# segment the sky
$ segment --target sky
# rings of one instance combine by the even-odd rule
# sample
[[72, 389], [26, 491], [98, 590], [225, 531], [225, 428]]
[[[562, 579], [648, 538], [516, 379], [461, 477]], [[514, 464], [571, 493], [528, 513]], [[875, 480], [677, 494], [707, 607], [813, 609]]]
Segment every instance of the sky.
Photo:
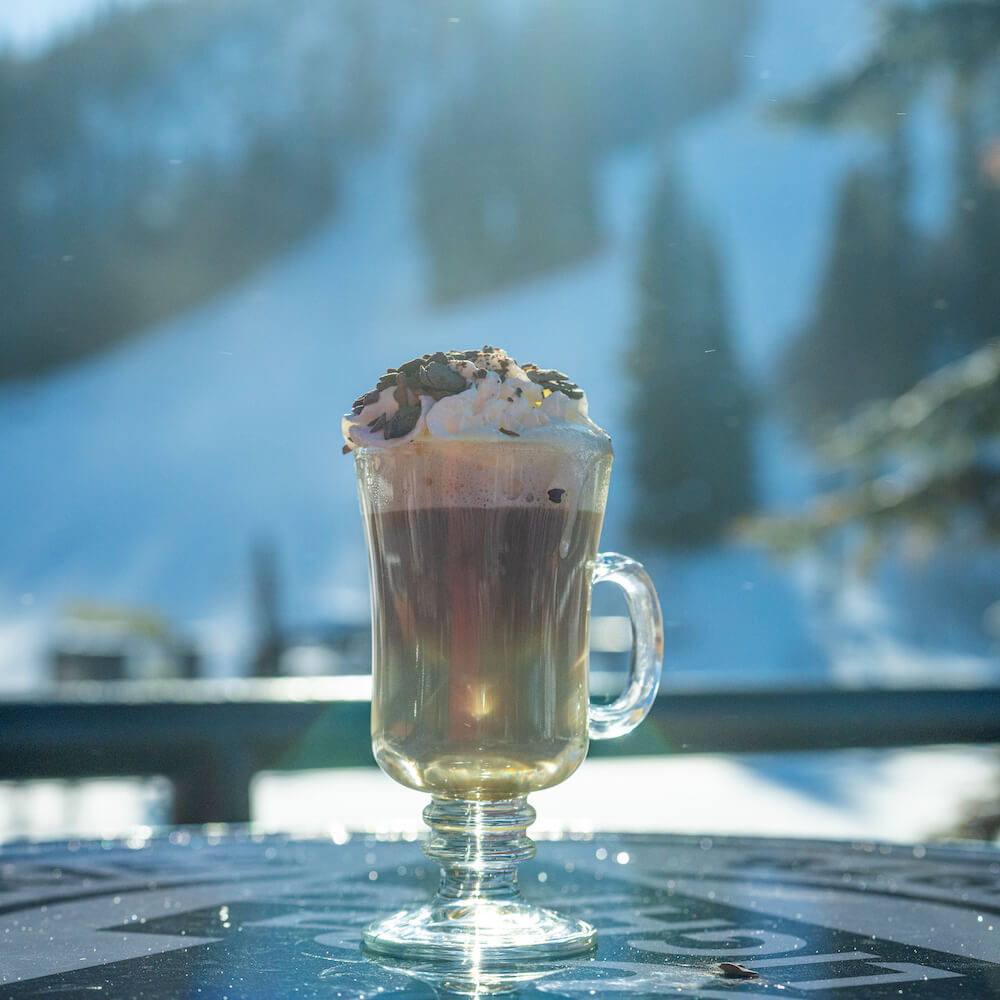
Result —
[[146, 0], [8, 0], [0, 5], [0, 48], [11, 48], [19, 52], [32, 52], [44, 47], [89, 18], [112, 6], [136, 5]]

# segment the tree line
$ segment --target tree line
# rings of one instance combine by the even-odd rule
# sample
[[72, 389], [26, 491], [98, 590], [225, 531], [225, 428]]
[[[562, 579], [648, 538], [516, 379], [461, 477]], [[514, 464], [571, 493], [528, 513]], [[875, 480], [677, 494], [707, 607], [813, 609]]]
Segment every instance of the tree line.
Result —
[[[850, 171], [841, 184], [826, 264], [811, 317], [792, 337], [780, 361], [772, 391], [782, 411], [852, 485], [832, 502], [823, 500], [807, 515], [758, 524], [755, 531], [782, 549], [804, 544], [851, 522], [880, 535], [904, 522], [947, 534], [970, 518], [987, 539], [1000, 534], [1000, 478], [995, 459], [1000, 400], [996, 392], [995, 339], [1000, 335], [1000, 53], [1000, 5], [990, 0], [943, 0], [922, 6], [892, 5], [882, 9], [880, 38], [861, 66], [779, 106], [774, 117], [789, 128], [862, 129], [875, 140], [877, 153], [868, 164]], [[635, 468], [640, 500], [631, 523], [639, 539], [678, 549], [717, 540], [753, 509], [753, 475], [748, 428], [752, 415], [752, 395], [734, 359], [717, 248], [673, 177], [665, 177], [653, 201], [638, 278], [638, 319], [633, 332], [635, 380], [642, 390], [632, 413], [642, 435], [641, 463]], [[911, 219], [915, 151], [906, 124], [920, 101], [942, 84], [951, 137], [951, 198], [944, 227], [924, 232]], [[922, 468], [918, 482], [887, 500], [881, 477], [905, 460]]]

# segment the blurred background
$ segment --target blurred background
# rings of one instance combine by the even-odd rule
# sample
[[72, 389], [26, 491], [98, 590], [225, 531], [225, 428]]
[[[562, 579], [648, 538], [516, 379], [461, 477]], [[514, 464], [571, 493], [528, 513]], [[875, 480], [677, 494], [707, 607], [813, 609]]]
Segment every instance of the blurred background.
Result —
[[[0, 698], [32, 698], [90, 682], [360, 675], [369, 670], [367, 566], [350, 458], [340, 456], [340, 415], [386, 368], [428, 351], [498, 344], [518, 359], [564, 370], [588, 392], [591, 416], [611, 433], [617, 455], [602, 548], [632, 553], [651, 569], [666, 615], [665, 698], [670, 690], [987, 688], [1000, 684], [1000, 4], [987, 0], [629, 0], [419, 0], [16, 0], [0, 9]], [[912, 838], [963, 832], [995, 837], [1000, 770], [991, 747], [766, 757], [592, 761], [539, 812], [585, 825]], [[152, 777], [130, 782], [0, 782], [0, 836], [90, 833], [168, 816], [170, 787]], [[256, 778], [252, 813], [260, 823], [360, 826], [419, 819], [420, 801], [371, 770]], [[595, 597], [594, 666], [614, 671], [630, 641], [621, 606]], [[617, 766], [634, 780], [597, 814], [586, 775], [607, 793]], [[660, 811], [633, 801], [641, 781], [664, 789]]]

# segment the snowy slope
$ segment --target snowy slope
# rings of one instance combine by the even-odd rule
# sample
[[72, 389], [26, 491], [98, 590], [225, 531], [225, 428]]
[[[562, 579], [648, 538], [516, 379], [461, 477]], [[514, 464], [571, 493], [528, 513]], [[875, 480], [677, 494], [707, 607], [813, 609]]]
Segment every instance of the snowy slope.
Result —
[[[61, 602], [74, 597], [157, 607], [194, 632], [218, 671], [236, 671], [247, 645], [249, 546], [260, 536], [274, 540], [281, 554], [286, 614], [293, 619], [363, 618], [367, 609], [365, 564], [350, 460], [339, 455], [339, 414], [382, 368], [425, 350], [496, 341], [518, 356], [565, 368], [588, 389], [592, 407], [628, 461], [628, 435], [617, 358], [632, 316], [633, 247], [652, 159], [642, 150], [608, 165], [603, 178], [608, 236], [599, 254], [572, 269], [467, 305], [432, 311], [426, 306], [407, 205], [407, 146], [401, 143], [354, 167], [342, 217], [269, 270], [202, 309], [178, 318], [121, 350], [47, 380], [0, 393], [0, 467], [17, 470], [0, 497], [3, 560], [0, 621], [35, 620], [40, 628]], [[608, 547], [625, 548], [623, 521], [629, 505], [627, 464], [615, 478], [605, 540]], [[13, 684], [29, 638], [23, 625], [8, 630], [0, 661]]]
[[[433, 310], [424, 298], [421, 256], [411, 220], [412, 121], [407, 117], [388, 145], [347, 171], [341, 214], [307, 241], [220, 298], [167, 322], [119, 350], [37, 382], [0, 390], [0, 686], [27, 686], [40, 676], [45, 631], [64, 602], [76, 598], [157, 608], [193, 635], [207, 654], [210, 672], [240, 672], [249, 643], [249, 550], [256, 539], [278, 546], [285, 618], [290, 621], [363, 620], [367, 614], [366, 566], [350, 459], [340, 456], [339, 416], [384, 368], [425, 351], [496, 343], [522, 359], [562, 368], [587, 389], [594, 417], [611, 432], [618, 456], [603, 547], [628, 551], [625, 523], [633, 499], [629, 468], [636, 446], [627, 423], [619, 356], [633, 318], [636, 243], [658, 151], [636, 148], [605, 163], [600, 181], [606, 237], [599, 251], [576, 266], [460, 306]], [[762, 123], [761, 104], [828, 73], [866, 39], [864, 0], [840, 3], [832, 14], [794, 0], [769, 0], [747, 56], [747, 84], [739, 99], [686, 129], [675, 148], [694, 196], [711, 220], [725, 249], [737, 343], [749, 368], [764, 386], [777, 349], [805, 314], [821, 265], [838, 175], [868, 152], [860, 137], [803, 137]], [[759, 553], [723, 547], [699, 557], [651, 559], [668, 622], [668, 655], [676, 669], [797, 674], [826, 669], [825, 653], [812, 637], [809, 591]], [[812, 493], [812, 472], [784, 429], [766, 421], [758, 434], [761, 491], [767, 507], [789, 507]]]

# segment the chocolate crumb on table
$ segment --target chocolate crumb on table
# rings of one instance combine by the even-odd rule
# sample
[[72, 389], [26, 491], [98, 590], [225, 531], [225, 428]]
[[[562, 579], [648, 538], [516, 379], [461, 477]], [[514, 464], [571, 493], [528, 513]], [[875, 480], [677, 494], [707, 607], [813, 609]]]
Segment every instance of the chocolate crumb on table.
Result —
[[749, 969], [738, 963], [726, 962], [720, 962], [719, 967], [724, 978], [737, 978], [742, 979], [755, 978], [759, 976], [757, 972]]

